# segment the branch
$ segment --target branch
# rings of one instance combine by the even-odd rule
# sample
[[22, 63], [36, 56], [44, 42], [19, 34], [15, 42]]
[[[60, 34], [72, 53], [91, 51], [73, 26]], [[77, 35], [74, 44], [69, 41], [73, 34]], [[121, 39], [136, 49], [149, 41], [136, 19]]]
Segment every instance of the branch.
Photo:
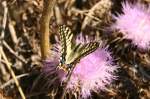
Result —
[[8, 2], [4, 1], [3, 0], [2, 5], [4, 9], [4, 13], [2, 27], [2, 31], [0, 37], [1, 38], [0, 41], [0, 61], [2, 57], [6, 63], [6, 65], [15, 82], [16, 85], [22, 98], [22, 99], [26, 99], [21, 87], [20, 86], [18, 81], [13, 70], [12, 71], [11, 65], [8, 60], [3, 50], [2, 44], [4, 37], [5, 33], [5, 29], [7, 20], [7, 14], [8, 12], [7, 3]]
[[54, 5], [55, 5], [56, 0], [44, 0], [44, 6], [42, 16], [40, 22], [41, 25], [40, 26], [41, 40], [41, 49], [42, 59], [45, 59], [43, 60], [47, 59], [50, 54], [49, 52], [50, 50], [51, 45], [49, 44], [50, 40], [49, 39], [49, 35], [52, 33], [49, 33], [49, 22], [52, 15]]
[[19, 83], [15, 75], [15, 74], [11, 68], [11, 66], [8, 60], [7, 59], [7, 58], [3, 50], [4, 49], [0, 49], [0, 52], [2, 56], [6, 63], [6, 65], [13, 78], [18, 89], [22, 98], [22, 99], [26, 99], [21, 87], [19, 84]]
[[[5, 83], [1, 86], [0, 87], [2, 89], [3, 89], [7, 86], [15, 82], [14, 79], [11, 79]], [[22, 74], [15, 77], [18, 79], [20, 79], [20, 78], [30, 75], [28, 73], [24, 73], [26, 74]]]

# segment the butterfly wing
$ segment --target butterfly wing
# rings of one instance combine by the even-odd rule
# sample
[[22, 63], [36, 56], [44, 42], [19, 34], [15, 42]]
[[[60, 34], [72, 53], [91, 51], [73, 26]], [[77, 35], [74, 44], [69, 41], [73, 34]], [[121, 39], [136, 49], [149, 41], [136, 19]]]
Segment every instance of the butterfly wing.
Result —
[[[73, 33], [72, 33], [70, 28], [69, 28], [64, 25], [62, 26], [61, 26], [59, 31], [60, 35], [61, 47], [61, 57], [60, 61], [62, 64], [63, 65], [68, 65], [74, 63], [78, 61], [83, 57], [89, 54], [94, 51], [98, 48], [99, 44], [98, 42], [92, 42], [85, 44], [76, 44], [73, 42], [72, 41], [73, 37]], [[63, 70], [65, 68], [69, 68], [66, 66], [62, 66]]]
[[83, 56], [84, 57], [89, 54], [93, 52], [99, 47], [99, 43], [97, 42], [91, 42], [83, 45], [82, 43], [81, 48], [80, 46], [77, 50], [78, 53], [80, 53], [78, 57], [77, 56], [76, 60], [80, 60]]
[[65, 36], [64, 27], [62, 25], [59, 29], [59, 30], [60, 35], [59, 33], [60, 37], [61, 51], [61, 58], [63, 58], [65, 62], [65, 57], [64, 57], [66, 54], [66, 40]]
[[[70, 55], [72, 46], [73, 46], [72, 37], [73, 39], [73, 33], [72, 33], [70, 28], [65, 26], [66, 25], [64, 25], [60, 27], [59, 30], [60, 35], [61, 49], [61, 60], [60, 58], [61, 65], [65, 65], [68, 63], [66, 63], [67, 59], [66, 57], [69, 55]], [[66, 68], [67, 67], [63, 66], [62, 68]]]
[[67, 64], [71, 64], [72, 63], [77, 62], [83, 57], [84, 57], [89, 54], [96, 50], [99, 46], [99, 43], [97, 42], [89, 42], [91, 43], [83, 44], [78, 44], [74, 45], [72, 49], [71, 48], [71, 53], [68, 53], [68, 57], [67, 55], [66, 60], [67, 58], [66, 62]]

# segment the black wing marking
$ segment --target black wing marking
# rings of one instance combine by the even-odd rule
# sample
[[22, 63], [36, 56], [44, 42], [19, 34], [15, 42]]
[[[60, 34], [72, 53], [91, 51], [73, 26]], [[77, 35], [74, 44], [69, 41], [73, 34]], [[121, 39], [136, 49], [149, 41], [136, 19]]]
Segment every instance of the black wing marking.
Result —
[[66, 60], [67, 51], [70, 50], [70, 49], [72, 45], [72, 43], [73, 33], [72, 33], [70, 28], [64, 25], [62, 25], [61, 27], [60, 25], [59, 31], [60, 35], [61, 47], [61, 57], [65, 62]]
[[[92, 42], [85, 44], [74, 44], [76, 43], [72, 42], [73, 34], [71, 31], [71, 29], [67, 27], [64, 25], [60, 27], [59, 31], [60, 35], [61, 47], [61, 62], [66, 65], [73, 64], [74, 64], [75, 66], [76, 62], [80, 61], [81, 58], [91, 53], [96, 50], [99, 46], [99, 43], [97, 42]], [[67, 68], [66, 66], [65, 68]]]
[[77, 58], [74, 60], [79, 61], [80, 61], [81, 58], [84, 57], [89, 54], [93, 52], [99, 47], [99, 43], [97, 42], [89, 42], [91, 43], [83, 44], [79, 44], [75, 47], [79, 47], [74, 49], [76, 49], [76, 52], [80, 53], [79, 54]]
[[60, 39], [61, 49], [61, 56], [62, 54], [66, 55], [66, 42], [64, 30], [63, 26], [60, 26], [59, 31], [60, 35]]

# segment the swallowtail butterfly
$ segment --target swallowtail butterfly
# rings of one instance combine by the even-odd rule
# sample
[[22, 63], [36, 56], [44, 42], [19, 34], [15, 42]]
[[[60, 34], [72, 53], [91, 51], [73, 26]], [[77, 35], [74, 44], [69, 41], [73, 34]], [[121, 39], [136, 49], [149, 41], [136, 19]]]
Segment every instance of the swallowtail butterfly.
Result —
[[80, 61], [81, 58], [89, 54], [94, 51], [99, 47], [99, 43], [97, 42], [92, 42], [85, 44], [77, 44], [74, 42], [73, 41], [73, 33], [72, 33], [70, 28], [65, 26], [66, 25], [62, 25], [61, 27], [60, 25], [59, 31], [60, 37], [61, 49], [61, 53], [60, 62], [58, 67], [68, 72], [72, 67], [73, 65], [77, 65], [75, 64]]

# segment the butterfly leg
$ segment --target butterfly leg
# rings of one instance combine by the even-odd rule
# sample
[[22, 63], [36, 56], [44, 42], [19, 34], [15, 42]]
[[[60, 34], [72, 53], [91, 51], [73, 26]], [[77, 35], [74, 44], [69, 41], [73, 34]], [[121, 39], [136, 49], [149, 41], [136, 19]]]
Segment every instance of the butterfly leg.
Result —
[[68, 77], [70, 80], [70, 78], [72, 74], [73, 68], [75, 68], [71, 66], [73, 65], [69, 64], [70, 65], [69, 68], [67, 64], [67, 68], [64, 70], [64, 68], [62, 69], [66, 72], [66, 76], [64, 80], [61, 85], [66, 84], [68, 81]]
[[68, 77], [71, 71], [70, 68], [69, 68], [67, 72], [66, 78], [67, 77]]

